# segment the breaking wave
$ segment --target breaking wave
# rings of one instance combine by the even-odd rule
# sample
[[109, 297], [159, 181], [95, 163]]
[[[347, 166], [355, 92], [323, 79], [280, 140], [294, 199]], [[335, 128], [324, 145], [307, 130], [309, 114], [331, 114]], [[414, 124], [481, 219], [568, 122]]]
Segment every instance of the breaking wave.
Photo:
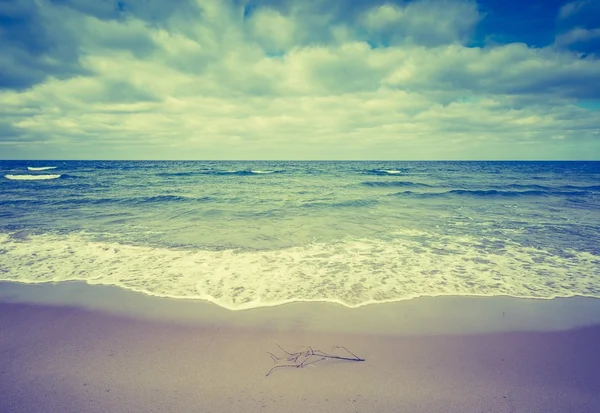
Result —
[[439, 192], [422, 192], [404, 191], [392, 194], [391, 195], [395, 196], [419, 198], [454, 197], [488, 197], [492, 198], [497, 197], [533, 197], [556, 196], [585, 196], [589, 194], [587, 191], [543, 191], [539, 190], [519, 191], [482, 190], [449, 190], [451, 191]]
[[28, 170], [33, 171], [40, 171], [47, 170], [56, 169], [56, 166], [50, 166], [46, 167], [27, 167]]
[[81, 233], [62, 236], [53, 234], [30, 235], [0, 234], [0, 280], [35, 283], [66, 281], [82, 281], [92, 284], [113, 285], [155, 296], [206, 300], [232, 310], [239, 310], [298, 301], [322, 301], [339, 303], [349, 307], [403, 300], [421, 296], [456, 295], [506, 295], [518, 297], [543, 298], [566, 297], [576, 295], [600, 297], [600, 256], [568, 248], [559, 253], [523, 245], [504, 239], [486, 239], [429, 233], [420, 233], [417, 239], [382, 240], [349, 238], [333, 242], [312, 243], [280, 249], [262, 250], [229, 249], [221, 250], [157, 248], [96, 241]]
[[424, 184], [407, 181], [368, 181], [360, 183], [365, 186], [376, 187], [419, 187], [423, 188], [427, 187], [431, 187], [431, 185]]
[[34, 175], [25, 175], [27, 174], [19, 175], [15, 175], [9, 174], [4, 176], [6, 177], [4, 178], [11, 180], [44, 180], [57, 179], [61, 177], [63, 175], [58, 174]]
[[400, 170], [393, 169], [387, 170], [376, 169], [374, 170], [370, 170], [366, 172], [368, 173], [378, 175], [399, 175], [404, 173], [404, 171]]

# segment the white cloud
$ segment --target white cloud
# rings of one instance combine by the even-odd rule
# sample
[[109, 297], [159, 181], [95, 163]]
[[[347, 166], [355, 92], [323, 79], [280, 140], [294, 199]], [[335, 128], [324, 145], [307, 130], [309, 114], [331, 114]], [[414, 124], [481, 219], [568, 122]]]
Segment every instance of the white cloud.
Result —
[[365, 13], [362, 20], [365, 27], [374, 31], [382, 27], [385, 27], [394, 24], [396, 24], [405, 16], [404, 9], [393, 4], [384, 4], [382, 5], [371, 9]]
[[422, 0], [422, 1], [408, 3], [403, 6], [389, 3], [374, 7], [367, 11], [359, 20], [359, 24], [365, 28], [370, 38], [381, 44], [420, 44], [430, 46], [465, 41], [474, 28], [480, 17], [475, 2], [461, 1]]
[[[158, 26], [131, 16], [124, 19], [102, 19], [44, 2], [44, 13], [64, 16], [63, 28], [77, 40], [83, 74], [67, 78], [51, 77], [27, 90], [0, 92], [3, 125], [0, 141], [9, 156], [21, 156], [26, 149], [29, 157], [52, 157], [235, 158], [479, 158], [585, 157], [600, 150], [598, 127], [600, 114], [573, 106], [579, 100], [600, 92], [600, 80], [600, 61], [553, 48], [536, 49], [520, 44], [468, 49], [462, 43], [479, 18], [475, 3], [421, 1], [402, 6], [389, 5], [368, 9], [351, 21], [337, 21], [328, 13], [314, 17], [334, 24], [312, 32], [305, 23], [309, 15], [306, 8], [291, 7], [287, 13], [270, 8], [258, 8], [245, 20], [242, 7], [216, 1], [202, 1], [197, 20], [175, 11]], [[388, 37], [390, 46], [374, 48], [366, 41]], [[38, 142], [33, 146], [16, 146], [18, 142]]]
[[278, 11], [268, 8], [264, 8], [253, 14], [249, 20], [251, 31], [259, 41], [262, 47], [269, 52], [274, 53], [289, 50], [294, 44], [296, 28], [296, 23], [289, 17], [281, 15]]
[[560, 8], [558, 17], [561, 19], [565, 19], [570, 17], [577, 13], [586, 6], [593, 2], [590, 0], [578, 0], [567, 3]]
[[586, 42], [591, 40], [600, 38], [600, 28], [592, 29], [586, 29], [577, 27], [565, 33], [559, 34], [556, 38], [555, 43], [557, 46], [564, 47], [577, 43], [582, 42]]

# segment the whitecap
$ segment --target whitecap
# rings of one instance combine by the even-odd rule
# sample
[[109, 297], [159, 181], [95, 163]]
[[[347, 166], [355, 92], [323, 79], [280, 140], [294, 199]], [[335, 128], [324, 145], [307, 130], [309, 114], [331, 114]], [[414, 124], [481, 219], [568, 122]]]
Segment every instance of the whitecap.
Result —
[[30, 171], [40, 171], [47, 170], [56, 169], [56, 166], [49, 166], [45, 167], [28, 167], [26, 168]]
[[84, 234], [54, 235], [30, 235], [25, 239], [15, 239], [8, 234], [0, 234], [0, 242], [4, 248], [3, 260], [4, 272], [0, 272], [0, 280], [34, 283], [65, 281], [84, 281], [90, 284], [113, 285], [150, 295], [182, 299], [199, 299], [213, 302], [225, 308], [237, 310], [276, 305], [294, 301], [316, 301], [335, 302], [350, 307], [404, 300], [422, 296], [457, 295], [496, 296], [501, 295], [544, 299], [577, 295], [598, 297], [600, 275], [597, 264], [599, 256], [584, 251], [565, 250], [566, 257], [543, 250], [504, 240], [505, 246], [502, 250], [482, 250], [480, 238], [446, 236], [435, 233], [425, 233], [425, 242], [408, 239], [381, 240], [373, 239], [347, 239], [324, 243], [313, 243], [275, 250], [184, 250], [96, 241]]
[[36, 175], [14, 175], [8, 174], [10, 175], [5, 175], [5, 178], [11, 180], [43, 180], [56, 179], [61, 177], [62, 175], [58, 174]]

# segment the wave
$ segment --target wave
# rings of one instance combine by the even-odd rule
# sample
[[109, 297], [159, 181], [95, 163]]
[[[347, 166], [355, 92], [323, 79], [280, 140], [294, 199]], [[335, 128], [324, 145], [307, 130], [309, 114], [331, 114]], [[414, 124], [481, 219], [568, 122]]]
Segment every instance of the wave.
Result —
[[155, 196], [144, 197], [132, 198], [126, 198], [122, 200], [128, 202], [141, 203], [139, 204], [146, 203], [154, 203], [175, 202], [179, 202], [191, 200], [183, 196], [171, 195], [159, 195]]
[[238, 175], [242, 176], [245, 175], [249, 175], [253, 174], [249, 171], [245, 170], [227, 170], [223, 171], [215, 171], [205, 172], [205, 174], [214, 175]]
[[277, 173], [281, 173], [283, 171], [267, 170], [266, 171], [260, 170], [225, 170], [223, 171], [215, 171], [205, 172], [205, 174], [218, 175], [236, 175], [240, 176], [253, 175], [257, 175]]
[[505, 188], [515, 189], [530, 190], [536, 190], [543, 191], [550, 190], [553, 188], [546, 186], [534, 184], [511, 184], [509, 185], [502, 186], [498, 186], [496, 187]]
[[600, 190], [600, 185], [585, 185], [581, 186], [575, 185], [568, 185], [556, 186], [556, 187], [540, 185], [532, 184], [511, 184], [509, 185], [501, 186], [497, 186], [497, 188], [501, 188], [520, 189], [529, 190], [552, 191], [570, 190], [581, 191], [596, 191]]
[[191, 172], [171, 172], [161, 173], [157, 173], [156, 176], [167, 177], [178, 177], [193, 176], [197, 175], [202, 172], [195, 172], [189, 171]]
[[160, 195], [156, 196], [145, 197], [131, 198], [126, 198], [121, 201], [138, 204], [153, 203], [159, 203], [182, 202], [207, 202], [214, 201], [214, 198], [208, 196], [199, 198], [195, 197], [190, 197], [174, 195]]
[[600, 185], [581, 186], [571, 185], [566, 185], [561, 187], [561, 188], [568, 189], [576, 190], [589, 191], [600, 191]]
[[3, 255], [0, 280], [33, 283], [68, 281], [82, 281], [92, 284], [113, 285], [151, 295], [181, 299], [197, 299], [210, 301], [228, 309], [237, 310], [276, 305], [294, 301], [319, 301], [336, 302], [349, 307], [403, 300], [421, 296], [454, 295], [506, 295], [520, 297], [551, 298], [561, 296], [583, 295], [600, 297], [600, 271], [597, 264], [600, 256], [568, 248], [559, 253], [522, 245], [510, 240], [463, 236], [452, 236], [436, 233], [423, 232], [418, 238], [383, 240], [350, 238], [331, 242], [313, 243], [274, 250], [209, 250], [199, 249], [189, 250], [131, 245], [94, 240], [89, 234], [30, 234], [18, 237], [0, 233]]
[[15, 175], [9, 174], [4, 176], [6, 177], [4, 178], [11, 180], [42, 180], [57, 179], [61, 177], [63, 175], [58, 174], [50, 175], [51, 174], [45, 175]]
[[73, 197], [57, 199], [53, 198], [26, 198], [6, 200], [0, 200], [0, 205], [8, 205], [12, 206], [21, 205], [51, 205], [65, 207], [70, 207], [84, 205], [135, 205], [133, 206], [149, 204], [195, 203], [214, 202], [215, 198], [206, 196], [198, 198], [173, 195], [157, 195], [159, 196], [139, 197], [103, 197], [99, 198], [95, 197]]
[[240, 176], [249, 175], [257, 175], [279, 173], [283, 171], [269, 170], [203, 170], [205, 171], [200, 170], [198, 171], [172, 172], [158, 173], [157, 176], [166, 177], [185, 177], [203, 175], [236, 175]]
[[317, 208], [321, 207], [334, 208], [346, 208], [359, 207], [372, 206], [377, 204], [378, 202], [377, 200], [363, 199], [357, 199], [355, 200], [350, 200], [339, 202], [330, 203], [324, 202], [311, 202], [305, 203], [300, 206], [303, 208]]
[[55, 169], [58, 168], [55, 166], [50, 166], [46, 167], [27, 167], [28, 170], [33, 171], [39, 171]]
[[367, 181], [360, 184], [372, 187], [420, 187], [424, 188], [433, 186], [425, 184], [406, 181]]
[[579, 197], [588, 195], [589, 193], [585, 191], [543, 191], [539, 190], [517, 191], [485, 190], [464, 190], [453, 190], [442, 192], [422, 192], [404, 191], [392, 194], [392, 196], [402, 196], [420, 198], [453, 197], [451, 196], [477, 197], [535, 197], [558, 196], [575, 196]]
[[370, 174], [381, 175], [399, 175], [405, 173], [405, 171], [393, 169], [388, 170], [378, 169], [374, 169], [376, 170], [371, 170], [365, 171]]

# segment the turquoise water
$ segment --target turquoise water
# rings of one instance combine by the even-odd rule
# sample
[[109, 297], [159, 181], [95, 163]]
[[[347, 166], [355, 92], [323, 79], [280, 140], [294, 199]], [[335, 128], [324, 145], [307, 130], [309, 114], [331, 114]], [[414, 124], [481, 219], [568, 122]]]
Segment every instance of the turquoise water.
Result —
[[196, 162], [0, 161], [0, 279], [32, 283], [79, 280], [94, 284], [109, 284], [158, 296], [208, 300], [232, 310], [297, 301], [330, 301], [352, 306], [438, 295], [506, 295], [544, 298], [578, 295], [600, 297], [600, 162]]

